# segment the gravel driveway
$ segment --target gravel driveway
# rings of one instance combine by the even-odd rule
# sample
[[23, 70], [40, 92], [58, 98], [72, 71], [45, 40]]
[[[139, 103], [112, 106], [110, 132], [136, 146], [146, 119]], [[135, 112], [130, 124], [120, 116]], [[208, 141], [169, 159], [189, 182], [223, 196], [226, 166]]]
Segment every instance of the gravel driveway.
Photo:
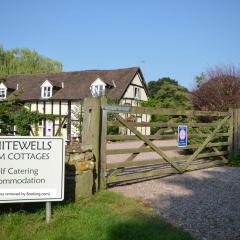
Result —
[[121, 186], [110, 189], [112, 191], [119, 192], [130, 197], [141, 199], [149, 204], [162, 216], [175, 225], [180, 226], [198, 239], [211, 240], [240, 240], [240, 168], [222, 167], [217, 167], [190, 172], [180, 175], [174, 175], [155, 180], [152, 180], [125, 186]]

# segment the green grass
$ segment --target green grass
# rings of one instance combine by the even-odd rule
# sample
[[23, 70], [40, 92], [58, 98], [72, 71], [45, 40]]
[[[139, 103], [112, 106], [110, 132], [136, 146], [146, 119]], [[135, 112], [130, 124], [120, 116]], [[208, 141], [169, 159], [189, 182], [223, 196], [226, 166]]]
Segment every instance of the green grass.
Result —
[[115, 193], [107, 192], [102, 192], [88, 199], [84, 199], [76, 203], [54, 206], [53, 218], [48, 226], [44, 221], [45, 213], [43, 208], [34, 213], [21, 211], [13, 213], [2, 213], [0, 216], [0, 239], [9, 240], [36, 240], [40, 239], [53, 240], [80, 240], [84, 239], [89, 240], [162, 240], [188, 240], [193, 239], [189, 234], [184, 232], [180, 229], [176, 228], [169, 224], [159, 217], [147, 206], [142, 203]]
[[240, 158], [236, 158], [238, 159], [235, 158], [233, 159], [229, 159], [228, 165], [232, 167], [240, 167]]
[[236, 156], [230, 156], [229, 158], [228, 165], [234, 167], [240, 167], [240, 152], [239, 151], [234, 155]]

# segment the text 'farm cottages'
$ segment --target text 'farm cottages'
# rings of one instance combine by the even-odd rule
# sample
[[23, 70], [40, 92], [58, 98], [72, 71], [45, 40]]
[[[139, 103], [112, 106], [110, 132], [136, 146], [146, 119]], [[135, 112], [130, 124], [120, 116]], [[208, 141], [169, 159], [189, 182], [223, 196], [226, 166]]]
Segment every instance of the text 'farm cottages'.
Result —
[[138, 67], [113, 70], [92, 70], [71, 72], [51, 73], [37, 74], [19, 75], [8, 77], [5, 82], [0, 83], [0, 100], [6, 100], [17, 95], [17, 98], [26, 102], [26, 106], [33, 112], [37, 111], [44, 114], [52, 114], [59, 117], [54, 120], [44, 120], [39, 123], [38, 136], [55, 136], [57, 131], [60, 129], [60, 135], [69, 141], [73, 138], [79, 137], [80, 134], [79, 129], [75, 124], [77, 119], [75, 112], [82, 111], [82, 104], [85, 97], [106, 95], [110, 98], [115, 100], [121, 105], [126, 105], [137, 106], [140, 101], [146, 101], [148, 98], [148, 93], [142, 72]]

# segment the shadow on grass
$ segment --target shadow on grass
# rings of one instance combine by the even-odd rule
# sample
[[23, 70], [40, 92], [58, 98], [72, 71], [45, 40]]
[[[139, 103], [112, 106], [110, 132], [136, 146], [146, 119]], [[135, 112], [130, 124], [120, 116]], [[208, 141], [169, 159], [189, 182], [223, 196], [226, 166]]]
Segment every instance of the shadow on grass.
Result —
[[142, 216], [138, 218], [126, 221], [117, 224], [113, 224], [108, 234], [108, 240], [191, 240], [193, 239], [189, 234], [182, 231], [165, 222], [162, 221], [158, 218], [151, 218]]

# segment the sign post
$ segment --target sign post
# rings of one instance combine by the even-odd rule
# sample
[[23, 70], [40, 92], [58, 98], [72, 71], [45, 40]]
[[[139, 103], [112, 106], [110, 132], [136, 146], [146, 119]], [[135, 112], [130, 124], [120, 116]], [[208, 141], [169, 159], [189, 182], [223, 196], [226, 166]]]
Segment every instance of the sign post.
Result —
[[186, 147], [187, 145], [187, 131], [188, 127], [185, 125], [179, 125], [178, 128], [178, 147]]
[[46, 222], [49, 222], [51, 217], [51, 201], [62, 201], [64, 198], [64, 188], [65, 166], [64, 139], [59, 137], [33, 137], [11, 136], [4, 137], [0, 137], [0, 203], [34, 202], [46, 202]]
[[46, 202], [46, 223], [48, 224], [50, 222], [51, 216], [51, 202]]

